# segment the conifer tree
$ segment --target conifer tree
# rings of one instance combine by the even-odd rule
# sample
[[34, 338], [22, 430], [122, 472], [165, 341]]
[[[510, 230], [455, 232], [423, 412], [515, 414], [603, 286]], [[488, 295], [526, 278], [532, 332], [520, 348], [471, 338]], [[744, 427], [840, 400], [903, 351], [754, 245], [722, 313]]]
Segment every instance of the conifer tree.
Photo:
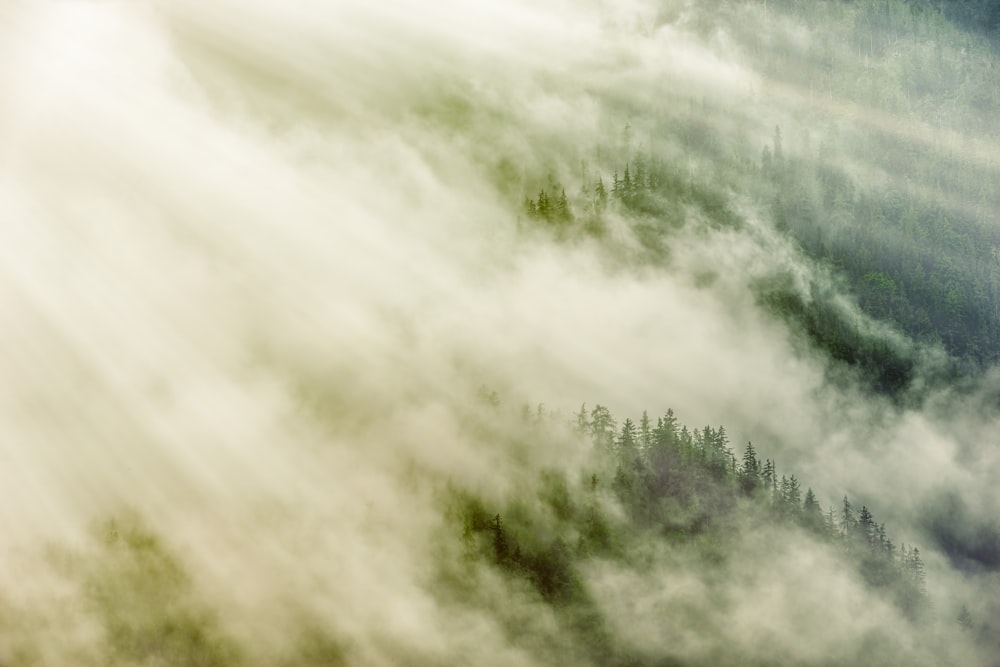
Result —
[[536, 207], [537, 216], [547, 220], [551, 219], [552, 209], [548, 195], [544, 189], [539, 192]]
[[608, 194], [603, 182], [603, 178], [599, 178], [595, 190], [595, 209], [597, 213], [601, 212], [606, 209]]
[[556, 199], [553, 209], [553, 218], [558, 222], [564, 222], [569, 221], [571, 217], [568, 202], [564, 188], [562, 188], [559, 195]]
[[590, 421], [590, 429], [594, 444], [606, 452], [610, 453], [614, 445], [614, 440], [616, 428], [615, 421], [609, 410], [605, 407], [598, 404], [591, 410]]
[[773, 461], [768, 458], [766, 460], [762, 470], [762, 479], [765, 489], [772, 493], [775, 485], [775, 467]]
[[824, 527], [824, 520], [820, 506], [811, 488], [808, 488], [803, 502], [802, 518], [805, 525], [809, 528], [817, 532], [821, 531]]
[[759, 486], [761, 477], [761, 466], [756, 456], [756, 452], [751, 442], [748, 443], [743, 456], [740, 472], [740, 477], [741, 487], [746, 495], [753, 495], [757, 490]]
[[855, 522], [852, 506], [846, 494], [843, 499], [842, 511], [841, 532], [842, 535], [845, 539], [849, 537], [853, 529]]
[[[795, 475], [790, 475], [785, 483], [783, 490], [783, 498], [786, 506], [791, 513], [798, 514], [801, 503], [801, 493], [799, 483]], [[782, 481], [785, 481], [784, 476]]]
[[651, 446], [652, 440], [652, 431], [650, 425], [650, 420], [647, 411], [644, 410], [641, 417], [639, 425], [639, 445], [640, 451], [643, 455], [647, 454]]
[[537, 215], [537, 210], [535, 202], [531, 199], [526, 197], [523, 206], [524, 212], [528, 218], [535, 218]]
[[872, 545], [874, 536], [878, 534], [874, 526], [874, 519], [867, 507], [863, 505], [858, 518], [857, 529], [859, 539], [868, 545]]

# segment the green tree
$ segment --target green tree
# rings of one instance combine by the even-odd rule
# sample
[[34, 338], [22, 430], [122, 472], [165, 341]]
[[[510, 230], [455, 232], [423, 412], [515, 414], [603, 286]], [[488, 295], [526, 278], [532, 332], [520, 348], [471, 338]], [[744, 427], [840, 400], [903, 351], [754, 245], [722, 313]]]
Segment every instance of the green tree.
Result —
[[613, 448], [616, 428], [616, 424], [610, 410], [598, 403], [591, 411], [590, 420], [590, 430], [594, 445], [611, 454]]
[[608, 194], [603, 182], [603, 178], [599, 178], [595, 190], [595, 198], [594, 203], [595, 211], [599, 213], [606, 209]]
[[743, 455], [742, 464], [740, 471], [740, 481], [743, 492], [747, 495], [754, 495], [759, 487], [761, 480], [761, 466], [752, 443], [748, 442], [747, 446]]
[[571, 214], [568, 202], [564, 188], [562, 188], [557, 198], [553, 208], [553, 212], [552, 216], [555, 221], [560, 222], [568, 222], [571, 218]]
[[537, 216], [546, 220], [551, 219], [553, 211], [548, 195], [544, 189], [539, 192], [537, 200], [536, 209]]
[[855, 525], [855, 520], [852, 506], [846, 494], [843, 499], [841, 522], [841, 533], [844, 538], [847, 538], [851, 535]]
[[652, 430], [650, 426], [650, 420], [647, 411], [644, 410], [640, 419], [639, 428], [639, 443], [641, 454], [647, 454], [652, 444]]
[[811, 488], [807, 488], [807, 491], [803, 503], [802, 519], [805, 526], [816, 532], [821, 532], [824, 528], [824, 520], [821, 508]]
[[856, 528], [859, 540], [871, 546], [874, 540], [873, 539], [877, 534], [875, 526], [874, 519], [867, 506], [863, 505], [858, 517]]

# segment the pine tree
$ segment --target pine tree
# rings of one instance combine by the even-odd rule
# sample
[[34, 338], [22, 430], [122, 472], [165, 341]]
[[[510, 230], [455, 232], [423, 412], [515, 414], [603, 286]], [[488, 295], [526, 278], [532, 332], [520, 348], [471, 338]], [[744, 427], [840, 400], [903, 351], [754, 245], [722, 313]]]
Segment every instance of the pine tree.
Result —
[[761, 472], [761, 465], [757, 458], [752, 442], [748, 442], [743, 457], [740, 472], [740, 481], [743, 492], [747, 495], [751, 495], [755, 494], [760, 484]]
[[595, 211], [599, 213], [606, 209], [608, 194], [603, 182], [603, 178], [599, 178], [595, 190]]
[[552, 209], [548, 195], [544, 189], [539, 192], [536, 207], [537, 216], [547, 220], [551, 219]]
[[808, 488], [803, 502], [802, 518], [805, 525], [815, 531], [820, 532], [824, 527], [824, 520], [820, 506], [811, 488]]
[[679, 434], [678, 439], [680, 449], [686, 463], [690, 463], [693, 459], [696, 452], [696, 449], [693, 437], [686, 425], [683, 425]]
[[640, 452], [644, 455], [648, 454], [652, 441], [652, 431], [650, 427], [650, 422], [647, 411], [644, 410], [641, 417], [639, 427], [639, 440]]
[[672, 409], [668, 409], [663, 418], [661, 432], [665, 442], [670, 446], [676, 446], [678, 441], [677, 420]]
[[765, 489], [769, 491], [773, 491], [775, 480], [775, 469], [774, 464], [770, 459], [766, 459], [765, 463], [762, 470], [762, 479]]
[[531, 219], [537, 217], [537, 210], [535, 202], [531, 199], [526, 197], [523, 205], [523, 209], [526, 216]]
[[569, 221], [571, 217], [568, 202], [564, 188], [562, 188], [559, 195], [556, 199], [553, 209], [553, 217], [556, 222], [564, 222]]
[[829, 536], [835, 536], [837, 532], [837, 528], [834, 510], [832, 504], [824, 516], [824, 528]]
[[590, 417], [590, 428], [593, 441], [595, 445], [604, 451], [611, 453], [614, 443], [614, 439], [616, 428], [615, 420], [607, 408], [598, 404], [592, 409]]
[[621, 429], [618, 440], [619, 451], [621, 452], [623, 457], [628, 456], [630, 460], [637, 452], [637, 435], [635, 425], [630, 418], [626, 418]]
[[[783, 489], [783, 499], [786, 506], [791, 513], [796, 514], [799, 512], [801, 501], [801, 493], [799, 483], [794, 474], [787, 479], [786, 485]], [[786, 480], [783, 476], [783, 482]]]
[[875, 528], [874, 519], [867, 507], [864, 504], [858, 517], [857, 530], [859, 539], [870, 546], [873, 545], [874, 537], [877, 536], [877, 529]]
[[843, 499], [841, 529], [841, 534], [845, 539], [849, 537], [854, 526], [855, 522], [852, 506], [846, 494]]
[[634, 162], [634, 169], [632, 175], [633, 190], [637, 193], [645, 189], [647, 184], [647, 173], [646, 160], [644, 155], [641, 151], [637, 153]]

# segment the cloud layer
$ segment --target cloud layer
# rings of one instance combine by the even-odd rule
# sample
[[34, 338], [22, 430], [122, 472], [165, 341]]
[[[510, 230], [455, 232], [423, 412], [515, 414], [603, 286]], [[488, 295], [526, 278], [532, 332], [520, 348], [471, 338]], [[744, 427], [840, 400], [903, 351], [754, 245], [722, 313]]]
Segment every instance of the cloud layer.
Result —
[[[478, 387], [486, 385], [510, 404], [539, 403], [564, 413], [597, 401], [629, 415], [673, 407], [688, 424], [723, 423], [734, 437], [759, 442], [815, 486], [824, 504], [847, 492], [893, 504], [885, 512], [919, 538], [921, 501], [942, 486], [971, 489], [970, 503], [985, 503], [997, 457], [973, 445], [991, 432], [978, 415], [953, 415], [953, 398], [906, 415], [824, 382], [825, 361], [802, 350], [791, 332], [758, 307], [748, 286], [777, 266], [812, 277], [814, 270], [747, 205], [741, 230], [717, 230], [692, 221], [672, 237], [671, 260], [663, 266], [625, 262], [637, 246], [627, 219], [612, 236], [615, 252], [592, 240], [563, 244], [518, 229], [519, 201], [552, 177], [575, 192], [603, 144], [607, 161], [626, 122], [635, 124], [635, 141], [676, 158], [682, 148], [645, 117], [694, 99], [745, 106], [761, 82], [723, 31], [699, 34], [696, 9], [683, 3], [433, 3], [299, 2], [104, 2], [7, 3], [0, 11], [0, 321], [0, 483], [5, 491], [0, 578], [7, 607], [47, 620], [39, 629], [3, 628], [43, 647], [56, 624], [72, 631], [38, 661], [95, 660], [87, 603], [64, 591], [70, 612], [57, 612], [45, 602], [93, 563], [95, 520], [130, 511], [164, 537], [227, 632], [273, 656], [286, 653], [302, 617], [331, 628], [355, 664], [419, 663], [534, 664], [507, 641], [490, 611], [455, 607], [435, 594], [430, 571], [444, 526], [439, 495], [452, 484], [499, 498], [542, 467], [573, 469], [587, 456], [582, 444], [560, 436], [544, 447], [519, 443], [519, 425], [498, 424], [489, 438], [468, 425]], [[649, 583], [614, 571], [594, 574], [595, 587], [636, 647], [656, 641], [618, 607]], [[752, 612], [759, 600], [737, 600], [730, 619], [752, 637], [766, 631]], [[77, 550], [64, 571], [39, 554], [55, 543]], [[680, 582], [650, 609], [690, 598]], [[798, 608], [778, 599], [778, 620], [796, 616]], [[21, 640], [6, 640], [0, 658], [13, 660]], [[697, 656], [701, 638], [674, 637]], [[766, 140], [773, 124], [765, 117], [753, 130]], [[667, 565], [649, 575], [670, 582]], [[739, 130], [720, 123], [723, 140]]]

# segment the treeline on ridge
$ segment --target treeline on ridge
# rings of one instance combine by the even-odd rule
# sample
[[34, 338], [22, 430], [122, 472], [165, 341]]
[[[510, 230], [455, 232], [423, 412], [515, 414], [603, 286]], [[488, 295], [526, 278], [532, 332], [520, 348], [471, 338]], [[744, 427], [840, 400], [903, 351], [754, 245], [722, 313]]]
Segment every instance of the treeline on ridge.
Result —
[[[671, 410], [654, 422], [644, 412], [638, 423], [629, 418], [619, 426], [608, 408], [598, 405], [588, 412], [584, 407], [575, 417], [576, 432], [592, 442], [598, 464], [576, 485], [554, 470], [542, 473], [537, 497], [513, 499], [503, 506], [491, 506], [472, 493], [457, 494], [455, 517], [461, 525], [467, 558], [492, 565], [512, 580], [527, 582], [543, 602], [568, 611], [568, 628], [601, 664], [639, 664], [610, 645], [611, 638], [579, 570], [590, 559], [609, 559], [634, 564], [650, 539], [670, 548], [694, 550], [708, 568], [741, 558], [734, 534], [765, 527], [799, 532], [824, 545], [858, 573], [868, 588], [898, 607], [912, 622], [920, 622], [928, 610], [924, 568], [919, 548], [896, 544], [866, 504], [858, 508], [845, 496], [839, 506], [824, 510], [810, 487], [805, 489], [796, 476], [781, 473], [772, 459], [761, 459], [750, 442], [738, 459], [723, 427], [690, 429], [680, 424]], [[609, 499], [624, 511], [624, 517], [607, 506]]]

